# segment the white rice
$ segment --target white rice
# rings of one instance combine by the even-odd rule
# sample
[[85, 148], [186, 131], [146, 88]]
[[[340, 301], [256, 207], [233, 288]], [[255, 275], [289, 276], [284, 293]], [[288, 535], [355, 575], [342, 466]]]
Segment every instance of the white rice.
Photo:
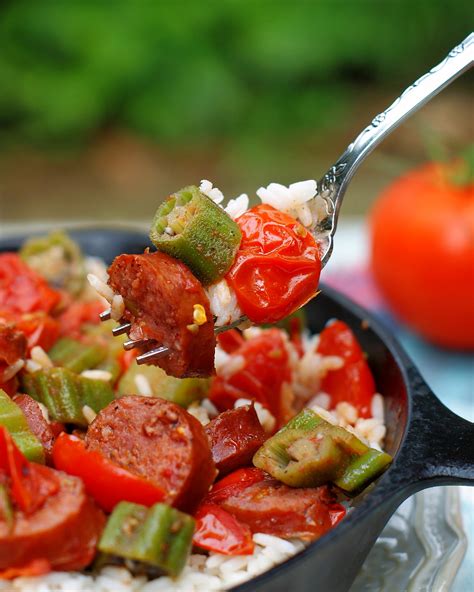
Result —
[[243, 314], [238, 305], [236, 296], [234, 291], [225, 279], [223, 279], [207, 287], [206, 292], [210, 302], [211, 311], [215, 318], [215, 326], [221, 326], [231, 324], [238, 320]]
[[147, 377], [143, 374], [137, 374], [134, 379], [135, 384], [139, 395], [146, 396], [153, 396], [153, 391], [150, 382]]
[[242, 194], [234, 199], [230, 199], [225, 209], [226, 213], [234, 220], [246, 212], [249, 206], [249, 199], [247, 194]]
[[30, 354], [31, 360], [37, 364], [42, 368], [52, 368], [53, 364], [51, 360], [47, 354], [42, 347], [37, 345], [32, 348]]
[[317, 190], [317, 183], [314, 179], [291, 184], [287, 187], [277, 183], [270, 183], [266, 188], [262, 187], [257, 190], [257, 194], [261, 201], [289, 214], [300, 221], [304, 226], [308, 227], [313, 224], [313, 217], [307, 202], [316, 196]]
[[100, 278], [94, 274], [88, 273], [87, 277], [88, 281], [91, 286], [96, 292], [110, 304], [112, 303], [115, 294], [111, 287], [104, 281]]
[[199, 189], [202, 193], [212, 199], [216, 203], [220, 205], [224, 198], [222, 191], [216, 187], [213, 187], [213, 185], [210, 181], [206, 180], [202, 180], [200, 184]]
[[125, 311], [125, 304], [123, 298], [120, 294], [114, 294], [111, 303], [111, 319], [116, 321], [120, 321]]
[[0, 376], [0, 382], [6, 382], [10, 380], [24, 367], [25, 363], [24, 359], [18, 359], [12, 364], [11, 364], [5, 368]]
[[96, 380], [100, 380], [108, 382], [112, 380], [112, 375], [109, 371], [97, 369], [88, 369], [90, 370], [85, 370], [81, 372], [81, 376], [91, 379]]
[[255, 548], [253, 555], [239, 556], [229, 556], [213, 553], [208, 555], [196, 554], [191, 555], [187, 565], [180, 576], [175, 580], [168, 577], [162, 577], [148, 582], [142, 577], [133, 577], [125, 568], [113, 567], [105, 567], [95, 576], [72, 572], [53, 572], [43, 576], [31, 578], [22, 577], [10, 582], [0, 581], [0, 591], [11, 592], [202, 592], [223, 591], [252, 578], [289, 558], [304, 549], [305, 544], [297, 540], [287, 540], [257, 532], [253, 537]]
[[86, 405], [85, 404], [82, 408], [82, 413], [88, 424], [91, 424], [94, 420], [96, 418], [97, 414], [90, 406]]

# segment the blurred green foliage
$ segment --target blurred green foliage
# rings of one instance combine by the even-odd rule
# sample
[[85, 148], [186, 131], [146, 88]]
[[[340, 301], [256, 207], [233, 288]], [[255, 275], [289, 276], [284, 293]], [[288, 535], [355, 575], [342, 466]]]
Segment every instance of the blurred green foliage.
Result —
[[110, 126], [127, 128], [160, 142], [197, 144], [229, 136], [249, 139], [262, 135], [298, 133], [303, 129], [333, 126], [358, 92], [364, 92], [375, 84], [398, 90], [445, 55], [446, 51], [468, 34], [473, 8], [466, 0], [394, 0], [236, 1], [205, 2], [134, 0], [14, 0], [3, 4], [0, 14], [0, 140], [1, 144], [28, 143], [49, 146], [77, 146], [92, 138], [100, 130]]

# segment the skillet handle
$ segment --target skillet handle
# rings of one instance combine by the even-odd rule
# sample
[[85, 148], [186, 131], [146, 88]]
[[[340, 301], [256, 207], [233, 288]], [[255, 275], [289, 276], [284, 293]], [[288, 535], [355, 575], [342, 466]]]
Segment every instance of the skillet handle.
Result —
[[412, 415], [406, 438], [396, 464], [409, 480], [408, 489], [415, 491], [438, 485], [474, 485], [474, 424], [456, 415], [440, 402], [425, 382], [414, 366], [410, 366], [408, 370], [409, 380], [412, 390]]

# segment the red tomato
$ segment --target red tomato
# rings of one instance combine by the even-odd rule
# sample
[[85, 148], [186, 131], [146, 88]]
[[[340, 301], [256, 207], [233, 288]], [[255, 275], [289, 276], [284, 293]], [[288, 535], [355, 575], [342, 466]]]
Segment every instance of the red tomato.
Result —
[[430, 341], [443, 346], [462, 349], [474, 349], [474, 184], [456, 185], [452, 182], [453, 169], [463, 164], [450, 165], [429, 163], [408, 173], [393, 183], [381, 194], [371, 214], [371, 260], [373, 273], [381, 291], [394, 312], [403, 321]]
[[0, 311], [0, 322], [5, 322], [13, 325], [15, 329], [23, 333], [27, 339], [27, 349], [28, 354], [34, 346], [39, 345], [46, 351], [50, 349], [58, 339], [60, 330], [58, 321], [47, 314], [43, 312], [38, 312], [21, 314], [4, 311]]
[[333, 355], [342, 357], [344, 361], [343, 368], [329, 371], [323, 379], [321, 385], [321, 390], [325, 392], [331, 396], [331, 409], [341, 402], [346, 401], [356, 407], [360, 416], [366, 418], [371, 417], [371, 402], [376, 390], [375, 383], [370, 369], [363, 355], [362, 350], [350, 328], [341, 321], [336, 321], [328, 326], [321, 332], [317, 352], [323, 355]]
[[6, 569], [2, 571], [0, 569], [0, 579], [10, 580], [19, 577], [31, 577], [43, 575], [51, 571], [52, 569], [50, 562], [46, 559], [33, 559], [31, 562], [24, 566], [20, 567], [14, 567]]
[[243, 555], [252, 554], [254, 550], [254, 545], [250, 529], [236, 520], [233, 516], [215, 504], [202, 504], [198, 509], [195, 515], [196, 523], [196, 529], [193, 538], [193, 543], [201, 548], [227, 555]]
[[309, 301], [316, 294], [321, 269], [319, 248], [311, 233], [292, 217], [268, 205], [262, 204], [249, 210], [237, 219], [242, 235], [242, 241], [234, 263], [226, 277], [235, 291], [240, 308], [249, 319], [256, 323], [274, 323], [286, 317]]
[[61, 294], [57, 291], [51, 288], [44, 279], [26, 265], [16, 253], [4, 253], [0, 255], [0, 308], [15, 313], [23, 313], [39, 311], [51, 312], [61, 300]]
[[80, 334], [80, 330], [83, 324], [98, 324], [100, 321], [99, 315], [104, 309], [104, 304], [96, 300], [89, 302], [73, 302], [61, 315], [59, 319], [62, 335], [73, 336]]
[[205, 499], [207, 503], [216, 504], [228, 498], [228, 497], [245, 489], [252, 484], [263, 480], [266, 474], [262, 470], [255, 467], [250, 467], [236, 470], [214, 484], [211, 490]]
[[239, 331], [235, 329], [231, 329], [218, 334], [217, 341], [219, 345], [226, 353], [230, 354], [237, 350], [245, 341], [242, 335]]
[[220, 376], [214, 377], [208, 397], [221, 411], [233, 408], [234, 402], [241, 397], [257, 401], [266, 407], [275, 417], [280, 425], [288, 420], [292, 415], [291, 402], [286, 400], [283, 385], [291, 382], [291, 371], [288, 353], [280, 331], [276, 329], [269, 329], [256, 337], [244, 342], [239, 348], [234, 351], [233, 356], [241, 356], [244, 360], [244, 366], [227, 378]]
[[163, 500], [165, 495], [163, 490], [143, 478], [117, 466], [95, 451], [87, 450], [84, 441], [77, 437], [62, 432], [57, 439], [53, 448], [53, 461], [56, 468], [70, 474], [81, 478], [88, 493], [94, 498], [98, 505], [106, 511], [110, 513], [119, 501], [127, 501], [150, 506]]
[[12, 500], [19, 509], [26, 514], [30, 514], [42, 506], [47, 497], [55, 494], [59, 488], [59, 483], [53, 469], [28, 461], [19, 450], [10, 434], [5, 427], [0, 426], [0, 484], [3, 477], [8, 477], [10, 482], [9, 492]]

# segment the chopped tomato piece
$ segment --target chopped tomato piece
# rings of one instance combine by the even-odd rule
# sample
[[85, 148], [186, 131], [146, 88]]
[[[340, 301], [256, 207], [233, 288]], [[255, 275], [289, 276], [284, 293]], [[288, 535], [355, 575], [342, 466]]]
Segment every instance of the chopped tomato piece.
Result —
[[4, 579], [6, 580], [13, 579], [17, 577], [31, 577], [43, 575], [51, 571], [51, 563], [46, 559], [33, 559], [31, 562], [24, 566], [18, 567], [13, 567], [0, 571], [0, 579]]
[[331, 399], [331, 409], [341, 402], [346, 401], [355, 407], [361, 417], [366, 418], [371, 417], [371, 402], [376, 390], [375, 382], [362, 350], [355, 336], [348, 326], [340, 320], [329, 325], [321, 332], [317, 352], [323, 355], [333, 355], [342, 357], [345, 363], [341, 368], [329, 371], [321, 382], [321, 390], [330, 395]]
[[97, 451], [88, 450], [83, 440], [73, 435], [61, 433], [53, 446], [53, 461], [56, 468], [70, 474], [81, 478], [88, 492], [104, 510], [111, 512], [115, 505], [121, 501], [127, 501], [150, 506], [165, 499], [165, 492], [160, 488], [147, 480], [124, 469], [114, 464]]
[[242, 524], [230, 514], [217, 505], [213, 504], [203, 504], [198, 509], [195, 515], [196, 521], [196, 529], [193, 538], [193, 543], [201, 548], [227, 555], [243, 555], [252, 554], [254, 550], [254, 545], [250, 529], [246, 525]]
[[59, 322], [44, 312], [37, 312], [21, 314], [4, 311], [0, 311], [0, 323], [3, 322], [10, 324], [18, 331], [24, 334], [27, 339], [27, 352], [29, 353], [33, 347], [37, 345], [41, 346], [47, 352], [54, 344], [59, 336]]
[[286, 317], [302, 306], [316, 295], [321, 268], [319, 248], [312, 234], [307, 230], [294, 218], [266, 204], [261, 204], [249, 210], [237, 219], [242, 235], [241, 244], [234, 263], [226, 277], [236, 294], [240, 308], [254, 323], [274, 323]]
[[214, 484], [205, 501], [209, 503], [218, 503], [224, 500], [228, 497], [245, 489], [254, 483], [261, 481], [265, 478], [265, 474], [262, 470], [255, 467], [250, 467], [248, 468], [242, 468], [235, 471], [225, 477]]
[[51, 312], [61, 300], [61, 293], [51, 288], [43, 278], [25, 264], [17, 254], [13, 253], [4, 253], [0, 255], [0, 309], [5, 309], [12, 312], [19, 313], [23, 313], [39, 311]]
[[235, 329], [230, 330], [220, 333], [217, 337], [217, 341], [219, 345], [226, 353], [230, 354], [236, 351], [239, 347], [243, 345], [245, 341], [242, 335], [239, 331]]
[[210, 400], [215, 404], [220, 411], [233, 408], [235, 401], [240, 398], [244, 398], [258, 401], [268, 409], [276, 418], [279, 426], [284, 423], [292, 416], [291, 401], [286, 401], [284, 383], [291, 383], [291, 371], [288, 352], [280, 330], [276, 329], [270, 329], [264, 331], [258, 336], [244, 342], [232, 355], [239, 356], [243, 359], [243, 366], [229, 377], [219, 376], [213, 379], [209, 395]]
[[61, 335], [74, 336], [79, 334], [83, 324], [98, 324], [100, 321], [99, 314], [104, 311], [104, 304], [97, 300], [89, 302], [74, 302], [63, 312], [59, 318], [61, 329]]
[[59, 490], [59, 484], [57, 478], [52, 470], [47, 467], [28, 461], [20, 452], [6, 428], [0, 425], [0, 478], [8, 478], [10, 485], [10, 492], [12, 500], [18, 508], [26, 514], [30, 514], [42, 506], [48, 496], [53, 495]]

